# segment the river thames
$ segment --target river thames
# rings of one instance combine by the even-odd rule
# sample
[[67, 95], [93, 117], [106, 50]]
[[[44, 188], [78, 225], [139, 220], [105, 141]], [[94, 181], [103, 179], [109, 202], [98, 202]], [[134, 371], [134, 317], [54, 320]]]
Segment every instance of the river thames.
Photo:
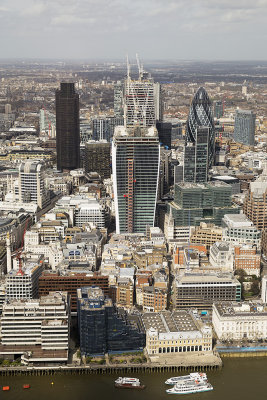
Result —
[[[1, 386], [10, 385], [10, 392], [1, 392], [0, 399], [25, 400], [96, 400], [100, 399], [119, 400], [159, 400], [176, 397], [182, 397], [179, 395], [169, 395], [164, 391], [169, 387], [164, 383], [167, 378], [174, 375], [186, 374], [186, 372], [181, 373], [169, 373], [133, 374], [137, 377], [147, 386], [145, 390], [136, 390], [118, 389], [114, 388], [114, 381], [118, 375], [62, 375], [35, 377], [31, 376], [7, 377], [0, 377]], [[229, 400], [233, 399], [250, 400], [257, 400], [266, 399], [267, 365], [267, 358], [241, 358], [225, 359], [223, 369], [208, 372], [208, 378], [214, 389], [214, 391], [182, 396], [190, 400]], [[29, 383], [32, 387], [27, 390], [22, 388], [24, 383]]]

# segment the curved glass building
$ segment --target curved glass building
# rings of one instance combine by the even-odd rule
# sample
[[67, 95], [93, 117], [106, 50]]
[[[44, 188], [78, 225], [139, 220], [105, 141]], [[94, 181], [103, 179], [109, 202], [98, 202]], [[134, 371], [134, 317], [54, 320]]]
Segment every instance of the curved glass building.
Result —
[[186, 129], [186, 138], [187, 142], [195, 143], [196, 137], [196, 132], [197, 128], [202, 127], [207, 127], [211, 128], [210, 130], [209, 145], [209, 168], [213, 164], [215, 149], [215, 135], [214, 122], [212, 110], [212, 104], [206, 91], [203, 87], [200, 87], [196, 93], [191, 104]]

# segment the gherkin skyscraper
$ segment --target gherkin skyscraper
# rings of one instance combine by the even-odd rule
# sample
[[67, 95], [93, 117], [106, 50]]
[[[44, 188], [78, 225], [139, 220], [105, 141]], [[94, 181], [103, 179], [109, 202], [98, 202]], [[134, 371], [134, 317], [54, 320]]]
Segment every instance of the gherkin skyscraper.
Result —
[[206, 91], [203, 87], [200, 87], [196, 93], [191, 104], [186, 129], [186, 141], [188, 142], [195, 143], [196, 138], [196, 134], [197, 128], [204, 127], [210, 127], [210, 133], [208, 150], [209, 166], [210, 168], [212, 165], [214, 160], [215, 146], [215, 135], [214, 122], [212, 110], [212, 104]]

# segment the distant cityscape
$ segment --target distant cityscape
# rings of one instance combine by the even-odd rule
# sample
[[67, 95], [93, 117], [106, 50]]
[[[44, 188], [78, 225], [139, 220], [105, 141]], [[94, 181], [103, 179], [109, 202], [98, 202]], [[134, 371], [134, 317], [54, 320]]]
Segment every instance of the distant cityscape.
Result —
[[137, 55], [135, 61], [117, 62], [8, 61], [0, 64], [0, 366], [46, 366], [141, 365], [157, 366], [176, 365], [221, 365], [220, 355], [226, 352], [267, 352], [267, 63], [224, 62], [150, 62], [144, 65]]

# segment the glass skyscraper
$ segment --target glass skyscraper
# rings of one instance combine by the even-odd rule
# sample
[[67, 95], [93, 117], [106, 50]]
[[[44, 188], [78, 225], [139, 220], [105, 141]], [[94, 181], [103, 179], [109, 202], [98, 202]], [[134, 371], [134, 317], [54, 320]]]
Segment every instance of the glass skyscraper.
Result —
[[195, 143], [196, 139], [196, 132], [197, 128], [202, 127], [209, 127], [210, 131], [208, 151], [208, 166], [210, 167], [213, 165], [215, 153], [215, 135], [214, 122], [212, 108], [212, 104], [206, 91], [203, 87], [200, 87], [196, 93], [191, 104], [186, 129], [186, 138], [187, 142]]
[[60, 89], [56, 90], [56, 130], [57, 166], [58, 170], [72, 170], [80, 167], [80, 138], [79, 115], [79, 95], [75, 92], [74, 83], [67, 83], [65, 82], [60, 84]]
[[189, 143], [185, 146], [184, 157], [184, 182], [205, 183], [207, 182], [208, 174], [208, 157], [209, 143], [210, 127], [198, 127], [196, 130], [196, 137], [194, 143]]
[[133, 127], [137, 124], [141, 127], [148, 127], [156, 125], [156, 121], [160, 121], [162, 119], [161, 98], [161, 87], [159, 83], [155, 83], [150, 74], [141, 69], [139, 75], [138, 79], [132, 79], [129, 74], [125, 80], [124, 99], [124, 107], [125, 127]]
[[116, 233], [122, 233], [126, 232], [133, 233], [137, 232], [141, 233], [145, 232], [147, 225], [154, 226], [157, 195], [159, 174], [160, 146], [156, 127], [144, 128], [137, 126], [134, 128], [127, 128], [120, 126], [115, 128], [112, 146], [112, 162], [113, 174], [114, 194], [116, 218]]
[[255, 124], [256, 114], [251, 111], [245, 110], [241, 110], [237, 109], [236, 112], [235, 116], [234, 139], [235, 141], [246, 145], [250, 145], [252, 146], [254, 145], [255, 137]]

